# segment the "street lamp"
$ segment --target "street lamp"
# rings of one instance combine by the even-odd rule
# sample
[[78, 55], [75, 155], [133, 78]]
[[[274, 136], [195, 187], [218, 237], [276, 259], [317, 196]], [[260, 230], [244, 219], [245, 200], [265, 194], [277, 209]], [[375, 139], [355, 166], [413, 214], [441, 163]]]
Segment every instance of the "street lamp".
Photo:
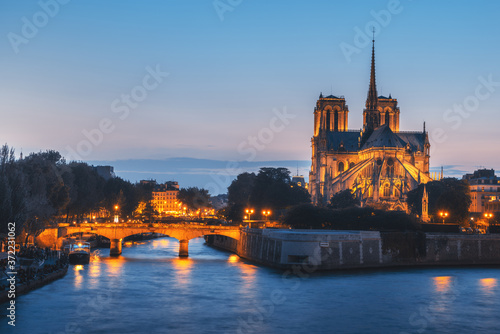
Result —
[[119, 217], [118, 212], [119, 206], [117, 205], [115, 205], [114, 208], [115, 211], [114, 222], [117, 223], [119, 222]]
[[271, 211], [269, 210], [263, 210], [262, 213], [266, 218], [267, 221], [269, 215], [271, 215]]
[[251, 214], [255, 213], [254, 212], [254, 209], [246, 209], [245, 212], [248, 216], [248, 220], [251, 220]]
[[448, 216], [448, 212], [441, 211], [440, 213], [439, 211], [439, 214], [443, 220], [443, 224], [444, 224], [445, 218], [449, 217]]

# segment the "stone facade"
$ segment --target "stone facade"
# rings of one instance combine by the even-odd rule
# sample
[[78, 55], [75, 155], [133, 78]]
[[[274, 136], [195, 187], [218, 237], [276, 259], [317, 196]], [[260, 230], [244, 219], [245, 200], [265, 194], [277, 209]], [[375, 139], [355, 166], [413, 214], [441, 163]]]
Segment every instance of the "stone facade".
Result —
[[373, 45], [370, 84], [365, 108], [363, 112], [363, 128], [359, 130], [348, 130], [348, 116], [349, 110], [344, 97], [320, 95], [314, 111], [314, 135], [311, 140], [312, 148], [312, 162], [309, 178], [309, 189], [313, 202], [318, 205], [327, 204], [335, 193], [349, 189], [360, 199], [363, 205], [383, 205], [392, 210], [406, 210], [405, 196], [407, 192], [415, 188], [421, 183], [426, 183], [431, 180], [429, 172], [430, 145], [428, 135], [424, 127], [422, 131], [399, 131], [400, 110], [396, 99], [377, 95], [375, 76], [375, 54]]

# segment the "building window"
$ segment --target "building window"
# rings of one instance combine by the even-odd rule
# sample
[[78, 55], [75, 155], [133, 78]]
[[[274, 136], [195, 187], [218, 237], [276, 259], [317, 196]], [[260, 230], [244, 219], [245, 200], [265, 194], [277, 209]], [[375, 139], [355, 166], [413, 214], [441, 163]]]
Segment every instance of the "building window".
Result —
[[391, 158], [389, 158], [387, 162], [387, 176], [389, 177], [393, 177], [394, 175], [394, 160]]
[[344, 164], [343, 162], [339, 162], [338, 165], [338, 172], [341, 173], [344, 171]]
[[390, 188], [389, 184], [386, 184], [384, 187], [383, 192], [383, 196], [386, 197], [390, 197]]

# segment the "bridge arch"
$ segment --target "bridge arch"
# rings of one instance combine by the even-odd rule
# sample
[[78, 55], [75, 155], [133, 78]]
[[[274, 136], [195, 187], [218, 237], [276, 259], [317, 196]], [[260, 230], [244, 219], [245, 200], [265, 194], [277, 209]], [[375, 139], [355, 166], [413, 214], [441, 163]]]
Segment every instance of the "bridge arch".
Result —
[[126, 224], [82, 224], [78, 226], [71, 226], [63, 225], [56, 228], [45, 229], [39, 237], [37, 241], [47, 247], [57, 246], [61, 247], [63, 238], [69, 235], [77, 233], [93, 233], [110, 239], [110, 255], [120, 255], [122, 251], [122, 242], [125, 237], [142, 233], [159, 233], [179, 240], [179, 256], [184, 257], [188, 257], [188, 250], [189, 240], [195, 238], [207, 235], [223, 235], [239, 241], [240, 232], [240, 228], [236, 226], [219, 226], [201, 225], [179, 224], [156, 224], [150, 225]]

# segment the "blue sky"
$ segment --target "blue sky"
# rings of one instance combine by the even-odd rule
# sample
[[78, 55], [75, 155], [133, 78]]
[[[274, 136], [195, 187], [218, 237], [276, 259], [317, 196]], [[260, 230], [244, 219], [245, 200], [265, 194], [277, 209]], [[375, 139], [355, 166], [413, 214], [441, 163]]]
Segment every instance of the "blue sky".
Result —
[[[495, 1], [269, 1], [260, 0], [92, 1], [25, 1], [3, 0], [0, 4], [0, 140], [25, 153], [54, 148], [70, 159], [75, 155], [85, 161], [144, 159], [161, 159], [180, 157], [222, 160], [309, 160], [313, 124], [313, 109], [319, 93], [344, 95], [349, 106], [349, 129], [360, 129], [369, 79], [370, 47], [356, 43], [357, 31], [369, 30], [371, 22], [377, 22], [376, 55], [378, 93], [398, 98], [401, 114], [401, 130], [420, 130], [425, 120], [431, 136], [431, 166], [456, 166], [471, 171], [477, 166], [500, 169], [500, 148], [497, 129], [500, 119], [499, 13], [500, 3]], [[123, 96], [133, 94], [140, 99], [133, 100], [133, 108], [123, 102]], [[165, 75], [156, 83], [149, 73], [158, 70]], [[348, 58], [340, 46], [357, 48]], [[277, 114], [291, 117], [276, 120]], [[249, 137], [259, 138], [254, 145]], [[32, 24], [36, 31], [27, 29]]]

